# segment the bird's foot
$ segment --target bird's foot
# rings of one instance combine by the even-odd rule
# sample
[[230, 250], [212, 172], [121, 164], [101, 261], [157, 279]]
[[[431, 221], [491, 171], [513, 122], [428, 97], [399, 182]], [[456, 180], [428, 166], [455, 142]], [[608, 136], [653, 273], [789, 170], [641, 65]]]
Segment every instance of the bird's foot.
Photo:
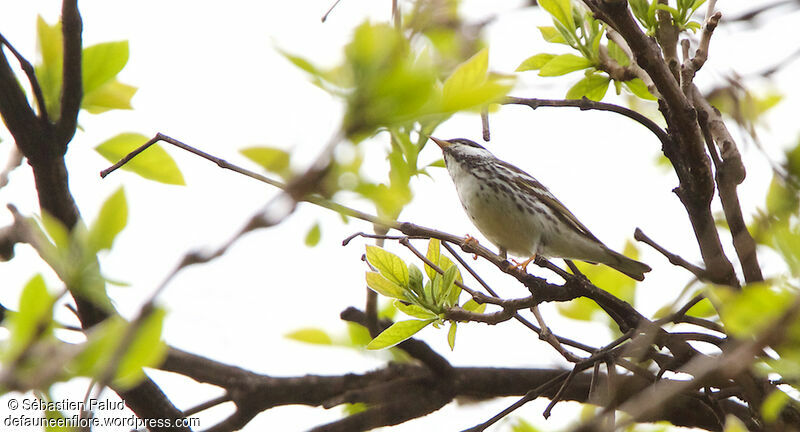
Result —
[[[477, 248], [479, 245], [479, 241], [467, 233], [464, 240], [462, 243], [462, 249], [469, 247], [470, 248]], [[478, 255], [477, 254], [473, 254], [473, 260], [477, 260], [478, 259]]]
[[527, 259], [521, 262], [517, 262], [517, 261], [512, 259], [513, 264], [512, 268], [513, 267], [520, 271], [528, 273], [527, 272], [527, 266], [536, 259], [537, 255], [535, 253], [534, 255]]

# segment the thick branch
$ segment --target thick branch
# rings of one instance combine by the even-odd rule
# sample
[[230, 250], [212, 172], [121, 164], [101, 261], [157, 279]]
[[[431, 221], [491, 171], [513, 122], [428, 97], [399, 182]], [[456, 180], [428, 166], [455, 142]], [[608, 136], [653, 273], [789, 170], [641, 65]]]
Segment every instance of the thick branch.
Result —
[[[668, 125], [668, 132], [672, 138], [669, 145], [663, 147], [664, 154], [670, 159], [680, 182], [675, 191], [686, 209], [693, 227], [707, 271], [713, 280], [724, 280], [728, 285], [739, 286], [733, 267], [724, 252], [710, 208], [714, 187], [709, 158], [705, 151], [702, 134], [698, 125], [696, 111], [680, 87], [674, 66], [672, 35], [662, 35], [663, 47], [645, 35], [629, 11], [627, 2], [615, 1], [584, 0], [587, 5], [599, 19], [604, 20], [624, 38], [634, 55], [637, 63], [650, 75], [661, 97], [659, 107]], [[670, 58], [665, 59], [661, 54], [662, 47]]]
[[82, 21], [77, 4], [77, 0], [63, 0], [61, 13], [63, 42], [63, 59], [62, 82], [60, 106], [60, 116], [56, 124], [56, 141], [62, 154], [66, 153], [67, 145], [74, 135], [83, 95], [82, 80]]
[[[708, 101], [694, 85], [692, 88], [694, 101], [699, 113], [700, 125], [716, 168], [715, 180], [718, 188], [718, 193], [732, 237], [735, 250], [739, 258], [746, 282], [750, 283], [762, 281], [763, 277], [756, 252], [756, 244], [746, 225], [742, 212], [737, 191], [737, 186], [744, 181], [746, 174], [745, 168], [735, 142], [724, 123], [718, 110], [710, 105]], [[718, 157], [716, 147], [720, 149]]]

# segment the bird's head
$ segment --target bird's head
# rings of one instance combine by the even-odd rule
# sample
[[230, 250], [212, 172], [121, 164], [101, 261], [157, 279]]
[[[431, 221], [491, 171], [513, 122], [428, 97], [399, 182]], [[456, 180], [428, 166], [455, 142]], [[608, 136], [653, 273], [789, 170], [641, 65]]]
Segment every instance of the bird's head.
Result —
[[439, 139], [431, 136], [430, 139], [440, 147], [445, 155], [457, 158], [478, 157], [494, 157], [491, 153], [482, 146], [473, 141], [462, 138], [458, 138], [447, 140]]

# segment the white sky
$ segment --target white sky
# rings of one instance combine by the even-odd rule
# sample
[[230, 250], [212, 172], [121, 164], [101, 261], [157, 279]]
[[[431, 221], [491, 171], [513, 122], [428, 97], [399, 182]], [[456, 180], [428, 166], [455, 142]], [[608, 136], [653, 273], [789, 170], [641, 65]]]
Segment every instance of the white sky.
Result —
[[[317, 88], [274, 50], [276, 46], [324, 65], [334, 65], [353, 28], [367, 18], [388, 21], [391, 1], [343, 0], [324, 25], [319, 19], [332, 2], [230, 1], [223, 7], [202, 2], [163, 1], [116, 2], [89, 0], [81, 2], [85, 44], [129, 39], [131, 56], [120, 80], [139, 87], [132, 110], [93, 116], [83, 112], [79, 121], [86, 130], [75, 137], [68, 154], [71, 188], [84, 217], [91, 221], [106, 196], [124, 184], [130, 208], [128, 228], [117, 238], [113, 254], [102, 257], [103, 272], [111, 278], [130, 282], [131, 287], [108, 290], [120, 311], [130, 317], [187, 250], [219, 246], [277, 191], [236, 175], [174, 148], [167, 148], [184, 171], [187, 187], [164, 186], [121, 171], [101, 181], [97, 172], [110, 165], [91, 148], [117, 133], [131, 131], [151, 135], [159, 131], [230, 161], [256, 169], [236, 152], [243, 147], [265, 144], [292, 150], [297, 168], [304, 166], [335, 130], [341, 114], [341, 104]], [[170, 310], [164, 334], [170, 345], [272, 376], [358, 372], [381, 367], [384, 357], [337, 348], [313, 347], [283, 339], [284, 333], [313, 325], [344, 336], [345, 328], [337, 314], [349, 305], [363, 305], [363, 240], [340, 247], [343, 237], [372, 227], [356, 220], [343, 227], [337, 214], [305, 204], [281, 226], [247, 235], [227, 255], [210, 264], [187, 269], [168, 286], [159, 301]], [[493, 152], [537, 176], [607, 245], [619, 250], [637, 226], [667, 248], [694, 262], [700, 260], [685, 213], [672, 192], [676, 176], [653, 165], [661, 144], [642, 127], [614, 114], [562, 109], [506, 107], [491, 117]], [[455, 353], [448, 353], [445, 330], [426, 329], [421, 336], [458, 366], [550, 366], [562, 363], [552, 350], [515, 322], [495, 326], [460, 325]], [[699, 73], [698, 84], [709, 86], [734, 71], [744, 74], [770, 66], [800, 46], [800, 36], [791, 31], [797, 13], [772, 17], [769, 30], [739, 35], [742, 26], [722, 26], [714, 36], [709, 64]], [[473, 19], [497, 16], [487, 30], [493, 70], [510, 73], [530, 54], [556, 51], [542, 42], [535, 25], [550, 25], [540, 9], [517, 11], [520, 1], [468, 2], [465, 9]], [[456, 234], [478, 234], [465, 216], [445, 171], [414, 181], [416, 199], [400, 218]], [[0, 31], [30, 60], [35, 60], [35, 19], [38, 12], [52, 23], [57, 19], [60, 2], [0, 0]], [[639, 289], [641, 311], [650, 314], [676, 296], [689, 279], [657, 254], [643, 247], [641, 259], [655, 268]], [[401, 431], [464, 428], [484, 420], [512, 402], [509, 398], [465, 408], [453, 406], [397, 428]], [[303, 430], [337, 418], [342, 411], [285, 406], [260, 415], [245, 430]], [[0, 303], [15, 309], [20, 287], [36, 272], [44, 272], [53, 288], [61, 285], [28, 247], [19, 246], [15, 261], [0, 264], [3, 281]], [[776, 110], [761, 138], [773, 156], [797, 138], [797, 94], [796, 87], [784, 87], [787, 98]], [[750, 177], [740, 189], [746, 216], [762, 203], [771, 172], [752, 144], [740, 139]], [[153, 374], [179, 408], [187, 408], [218, 395], [219, 391], [162, 373]], [[0, 190], [0, 202], [14, 204], [25, 214], [39, 213], [28, 166], [15, 170], [9, 187]], [[526, 73], [512, 95], [524, 97], [561, 97], [580, 74], [547, 80]], [[552, 308], [544, 307], [545, 317], [558, 333], [598, 345], [610, 337], [603, 324], [572, 323], [558, 318]], [[457, 116], [437, 130], [437, 136], [480, 139], [480, 121], [475, 115]], [[494, 269], [478, 265], [496, 289], [508, 296], [524, 296], [527, 292]], [[316, 220], [322, 223], [322, 242], [312, 250], [302, 245], [305, 232]], [[382, 167], [386, 136], [369, 142], [368, 163]], [[85, 381], [58, 388], [57, 398], [82, 399]], [[559, 403], [547, 428], [572, 420], [572, 406]], [[532, 403], [518, 413], [541, 425], [542, 403]], [[11, 138], [1, 131], [0, 165], [4, 165]], [[785, 85], [798, 71], [795, 63], [776, 77]], [[436, 146], [425, 149], [421, 157], [426, 163], [440, 157]], [[206, 428], [227, 408], [201, 416]], [[719, 1], [723, 12], [745, 3]], [[388, 243], [388, 249], [411, 259], [398, 245]], [[764, 265], [768, 274], [781, 270], [768, 260]], [[10, 215], [0, 210], [0, 226], [10, 222]], [[0, 417], [5, 417], [6, 398], [0, 398]], [[372, 213], [364, 202], [347, 202]], [[73, 318], [64, 310], [59, 315], [65, 322]]]

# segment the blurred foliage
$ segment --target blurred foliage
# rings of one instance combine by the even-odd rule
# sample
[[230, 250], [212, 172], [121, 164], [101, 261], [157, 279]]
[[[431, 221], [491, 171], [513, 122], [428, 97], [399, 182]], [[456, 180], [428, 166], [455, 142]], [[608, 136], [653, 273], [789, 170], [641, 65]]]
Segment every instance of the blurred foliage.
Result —
[[[67, 292], [63, 288], [58, 295], [52, 294], [41, 275], [34, 276], [23, 289], [17, 311], [6, 311], [2, 324], [10, 334], [0, 345], [0, 363], [4, 365], [6, 379], [0, 381], [0, 391], [25, 391], [48, 388], [53, 384], [80, 376], [100, 379], [108, 375], [107, 368], [112, 367], [111, 374], [113, 384], [121, 388], [127, 388], [139, 382], [143, 376], [142, 368], [159, 365], [166, 351], [160, 335], [166, 311], [157, 308], [146, 316], [136, 328], [116, 314], [106, 291], [104, 278], [100, 273], [96, 255], [101, 251], [110, 251], [117, 236], [127, 225], [128, 206], [124, 191], [121, 187], [105, 201], [93, 223], [88, 227], [80, 224], [70, 231], [46, 212], [40, 219], [27, 218], [26, 225], [34, 237], [32, 244], [40, 256], [74, 294], [91, 301], [112, 316], [86, 333], [86, 341], [77, 344], [59, 339], [54, 331], [61, 326], [54, 320], [54, 305]], [[116, 355], [119, 360], [111, 364]], [[119, 357], [117, 350], [123, 350]], [[126, 337], [131, 330], [136, 331]]]
[[[396, 219], [413, 197], [409, 182], [414, 176], [427, 173], [426, 167], [419, 167], [419, 154], [428, 141], [428, 137], [439, 124], [458, 111], [471, 110], [476, 111], [502, 98], [513, 87], [513, 77], [490, 73], [488, 67], [488, 50], [480, 46], [479, 29], [464, 24], [458, 17], [458, 2], [449, 2], [447, 6], [425, 2], [417, 2], [411, 12], [404, 17], [405, 27], [399, 30], [387, 24], [364, 23], [356, 29], [350, 42], [346, 45], [342, 63], [331, 68], [321, 68], [308, 59], [285, 52], [284, 56], [297, 67], [308, 73], [313, 84], [342, 99], [346, 105], [341, 129], [354, 146], [356, 157], [345, 161], [337, 157], [319, 192], [328, 198], [340, 190], [351, 191], [373, 203], [379, 216]], [[389, 145], [386, 157], [389, 164], [388, 181], [376, 182], [363, 175], [361, 141], [380, 132], [387, 133]], [[293, 174], [282, 165], [280, 169], [260, 163], [250, 149], [245, 155], [270, 171], [289, 179]]]

